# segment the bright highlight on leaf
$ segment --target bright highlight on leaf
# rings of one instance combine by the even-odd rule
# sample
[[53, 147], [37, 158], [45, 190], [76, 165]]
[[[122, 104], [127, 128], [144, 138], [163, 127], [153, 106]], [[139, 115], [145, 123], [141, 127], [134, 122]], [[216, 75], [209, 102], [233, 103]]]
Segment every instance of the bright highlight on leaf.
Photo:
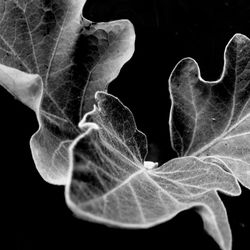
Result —
[[93, 23], [80, 16], [86, 0], [57, 0], [45, 1], [41, 0], [29, 1], [0, 0], [1, 7], [0, 20], [0, 84], [21, 101], [35, 111], [39, 122], [39, 129], [32, 137], [30, 143], [33, 158], [37, 168], [43, 178], [47, 181], [54, 184], [65, 184], [67, 179], [69, 166], [68, 157], [68, 148], [70, 144], [81, 132], [78, 125], [86, 112], [92, 110], [94, 102], [94, 95], [97, 90], [106, 90], [109, 84], [118, 74], [122, 66], [129, 60], [133, 53], [135, 36], [132, 24], [127, 20], [122, 20], [104, 23]]

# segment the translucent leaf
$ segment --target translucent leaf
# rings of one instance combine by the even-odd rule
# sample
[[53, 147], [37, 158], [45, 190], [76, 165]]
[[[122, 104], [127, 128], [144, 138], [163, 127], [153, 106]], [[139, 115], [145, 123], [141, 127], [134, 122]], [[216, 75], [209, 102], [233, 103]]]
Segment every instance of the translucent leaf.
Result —
[[187, 155], [197, 156], [201, 157], [208, 162], [213, 162], [223, 166], [232, 172], [244, 186], [250, 188], [250, 72], [250, 40], [245, 36], [237, 33], [229, 42], [226, 47], [224, 55], [224, 68], [221, 77], [218, 81], [210, 82], [205, 81], [201, 78], [199, 68], [196, 62], [190, 58], [186, 58], [180, 61], [173, 71], [169, 79], [171, 95], [173, 103], [171, 110], [171, 115], [170, 122], [173, 147], [180, 156]]
[[223, 249], [229, 249], [231, 245], [231, 234], [224, 206], [215, 191], [219, 190], [230, 195], [239, 195], [241, 191], [236, 179], [230, 174], [217, 165], [212, 163], [203, 161], [195, 157], [176, 158], [159, 167], [153, 162], [144, 162], [147, 151], [147, 141], [145, 135], [137, 129], [132, 113], [117, 98], [103, 92], [97, 92], [96, 97], [98, 105], [94, 110], [86, 115], [79, 125], [83, 132], [70, 147], [71, 162], [71, 177], [66, 187], [66, 202], [73, 212], [81, 218], [101, 223], [115, 225], [120, 227], [139, 228], [146, 228], [169, 220], [179, 212], [194, 206], [202, 206], [200, 213], [205, 223], [205, 227]]
[[94, 101], [94, 95], [97, 90], [106, 90], [108, 85], [118, 74], [125, 62], [129, 60], [133, 53], [135, 36], [132, 24], [127, 20], [122, 20], [103, 23], [93, 23], [81, 16], [82, 10], [86, 0], [56, 0], [46, 1], [40, 0], [30, 1], [12, 0], [6, 1], [0, 0], [0, 84], [21, 101], [35, 111], [39, 122], [39, 129], [32, 137], [30, 143], [32, 153], [37, 169], [46, 181], [56, 184], [65, 184], [68, 172], [68, 147], [73, 139], [81, 133], [78, 124], [86, 112], [92, 110]]

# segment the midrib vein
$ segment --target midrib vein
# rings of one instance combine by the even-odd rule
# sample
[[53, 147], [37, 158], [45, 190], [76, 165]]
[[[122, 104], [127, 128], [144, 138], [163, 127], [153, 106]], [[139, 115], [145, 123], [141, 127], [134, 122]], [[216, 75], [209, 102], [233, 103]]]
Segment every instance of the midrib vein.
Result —
[[80, 128], [73, 123], [64, 112], [58, 105], [56, 101], [54, 100], [50, 94], [46, 92], [46, 94], [58, 110], [62, 113], [63, 117], [64, 118], [60, 118], [66, 120], [72, 127], [74, 131], [78, 134], [82, 133], [81, 132]]
[[[142, 163], [135, 157], [134, 158], [134, 154], [131, 150], [122, 139], [118, 136], [117, 136], [115, 132], [113, 134], [109, 129], [105, 128], [105, 131], [110, 135], [115, 137], [117, 141], [121, 144], [126, 148], [127, 148], [128, 152], [132, 155], [135, 162], [133, 162], [129, 159], [126, 160], [128, 160], [136, 166], [138, 166], [135, 164], [139, 164], [138, 165], [139, 168]], [[136, 144], [136, 148], [137, 152], [139, 152], [139, 156], [141, 156], [139, 151], [137, 146]], [[109, 147], [113, 148], [112, 146]], [[105, 143], [107, 143], [109, 145], [106, 141]], [[117, 152], [121, 153], [118, 151], [117, 151]]]
[[45, 85], [47, 85], [47, 83], [51, 69], [52, 65], [56, 52], [56, 51], [58, 47], [59, 42], [64, 29], [65, 22], [67, 18], [68, 12], [68, 11], [67, 9], [63, 20], [63, 21], [62, 25], [60, 29], [58, 37], [51, 56], [51, 60], [50, 60], [47, 72], [45, 79]]
[[188, 85], [190, 86], [190, 91], [192, 99], [192, 102], [191, 102], [194, 108], [195, 116], [194, 122], [195, 122], [193, 131], [191, 140], [188, 148], [185, 154], [185, 157], [189, 152], [191, 147], [192, 147], [194, 141], [197, 125], [198, 114], [195, 103], [195, 99], [193, 91], [192, 86]]
[[92, 203], [102, 198], [105, 199], [108, 195], [112, 194], [127, 184], [134, 178], [140, 174], [141, 174], [146, 170], [142, 169], [138, 171], [137, 171], [131, 175], [124, 181], [119, 184], [101, 196], [96, 197], [85, 202], [83, 202], [83, 205], [87, 205]]
[[40, 73], [39, 69], [36, 55], [34, 47], [33, 38], [31, 32], [31, 31], [28, 20], [27, 19], [26, 14], [24, 11], [25, 22], [26, 20], [29, 35], [32, 49], [33, 55], [35, 62], [36, 69], [38, 74], [40, 74]]
[[85, 95], [90, 83], [90, 79], [92, 75], [92, 74], [96, 68], [99, 64], [101, 60], [102, 60], [105, 53], [97, 60], [97, 61], [93, 66], [91, 70], [89, 72], [88, 77], [86, 81], [86, 84], [83, 90], [81, 101], [79, 115], [79, 120], [81, 120], [84, 114], [83, 113], [83, 109], [85, 97]]
[[[133, 166], [136, 168], [134, 169], [142, 169], [142, 168], [138, 163], [138, 165], [130, 159], [128, 158], [115, 148], [108, 143], [104, 141], [103, 140], [103, 144], [110, 150], [112, 151], [110, 152], [114, 152], [114, 150], [116, 154], [121, 155], [119, 156], [128, 162]], [[97, 143], [96, 146], [97, 147], [99, 147]]]
[[210, 143], [203, 147], [199, 150], [190, 155], [191, 156], [196, 156], [200, 154], [204, 151], [211, 147], [215, 144], [220, 140], [222, 139], [241, 123], [245, 121], [244, 120], [248, 118], [249, 116], [250, 118], [250, 112], [249, 114], [236, 123], [232, 126], [231, 126], [229, 130], [223, 133], [218, 137], [210, 142]]
[[[81, 120], [84, 114], [83, 115], [83, 110], [85, 95], [90, 83], [91, 79], [91, 77], [94, 71], [99, 64], [102, 60], [104, 56], [105, 56], [107, 52], [110, 48], [113, 43], [114, 42], [110, 43], [109, 42], [109, 37], [108, 40], [108, 47], [106, 51], [104, 52], [93, 66], [91, 70], [89, 72], [88, 77], [86, 81], [86, 84], [83, 90], [81, 102], [80, 107], [79, 116], [79, 120]], [[106, 86], [108, 83], [107, 81]]]

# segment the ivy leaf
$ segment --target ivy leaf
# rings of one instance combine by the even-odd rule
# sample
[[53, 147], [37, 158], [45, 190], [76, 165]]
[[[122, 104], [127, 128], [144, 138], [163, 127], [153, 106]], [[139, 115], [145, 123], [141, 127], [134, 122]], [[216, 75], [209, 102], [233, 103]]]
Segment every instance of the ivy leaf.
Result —
[[180, 61], [173, 71], [169, 79], [171, 95], [173, 103], [171, 110], [171, 116], [170, 120], [172, 140], [173, 147], [180, 156], [189, 155], [201, 157], [207, 161], [213, 161], [214, 163], [222, 165], [233, 173], [245, 187], [250, 188], [250, 76], [249, 72], [250, 68], [250, 39], [241, 34], [235, 34], [226, 47], [224, 54], [224, 67], [221, 78], [217, 81], [211, 82], [204, 81], [201, 77], [199, 68], [196, 62], [190, 58], [186, 58]]
[[30, 1], [13, 0], [7, 1], [0, 0], [0, 84], [21, 101], [35, 111], [39, 122], [39, 129], [32, 137], [30, 143], [33, 158], [37, 168], [43, 178], [47, 181], [54, 184], [65, 184], [68, 174], [68, 148], [70, 144], [81, 132], [78, 125], [86, 112], [92, 110], [94, 102], [94, 95], [97, 90], [106, 90], [109, 84], [118, 74], [121, 68], [131, 57], [134, 51], [134, 43], [135, 37], [133, 25], [127, 20], [122, 20], [103, 23], [94, 23], [80, 16], [86, 0], [77, 0], [73, 1], [63, 0], [54, 0], [48, 1], [40, 0]]
[[230, 195], [239, 195], [241, 191], [235, 177], [217, 165], [212, 163], [203, 161], [195, 157], [176, 158], [159, 167], [156, 163], [144, 161], [147, 153], [147, 143], [146, 136], [136, 128], [134, 118], [130, 110], [121, 103], [118, 99], [111, 95], [103, 92], [96, 92], [97, 105], [92, 112], [87, 113], [79, 125], [83, 133], [74, 141], [70, 147], [71, 176], [67, 185], [65, 194], [67, 203], [74, 213], [81, 218], [101, 223], [131, 228], [147, 228], [169, 220], [183, 210], [196, 206], [202, 207], [200, 213], [204, 221], [205, 227], [223, 249], [231, 249], [231, 233], [224, 206], [216, 192], [218, 190]]

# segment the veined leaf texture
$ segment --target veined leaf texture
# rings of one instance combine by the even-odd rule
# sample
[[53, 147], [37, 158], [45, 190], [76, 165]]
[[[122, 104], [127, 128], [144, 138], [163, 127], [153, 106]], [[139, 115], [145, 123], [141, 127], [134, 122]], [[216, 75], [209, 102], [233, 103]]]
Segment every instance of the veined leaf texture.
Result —
[[[198, 67], [194, 60], [190, 58], [182, 60], [174, 69], [169, 80], [172, 107], [170, 115], [170, 124], [173, 148], [178, 152], [178, 147], [183, 150], [179, 152], [180, 157], [172, 160], [159, 167], [147, 168], [147, 165], [155, 166], [149, 163], [144, 164], [147, 148], [145, 135], [137, 130], [132, 113], [116, 97], [100, 92], [96, 93], [97, 105], [93, 111], [87, 114], [79, 125], [84, 132], [71, 146], [71, 177], [66, 188], [66, 200], [69, 206], [79, 217], [107, 224], [111, 224], [123, 227], [147, 228], [168, 220], [180, 212], [191, 207], [201, 207], [199, 212], [204, 222], [205, 229], [214, 239], [222, 249], [232, 249], [232, 236], [225, 208], [216, 191], [220, 191], [231, 196], [240, 195], [241, 191], [238, 181], [244, 184], [248, 178], [247, 173], [249, 166], [248, 160], [247, 139], [243, 136], [241, 141], [232, 141], [232, 146], [246, 162], [243, 166], [233, 165], [239, 172], [235, 172], [232, 166], [228, 166], [219, 154], [212, 154], [212, 147], [218, 143], [223, 143], [224, 136], [215, 131], [231, 131], [232, 122], [235, 128], [245, 120], [244, 131], [235, 136], [247, 135], [248, 122], [241, 113], [248, 115], [245, 111], [249, 101], [248, 82], [248, 74], [249, 38], [237, 33], [229, 42], [225, 51], [225, 65], [221, 79], [215, 82], [206, 82], [200, 78]], [[230, 108], [230, 98], [233, 98], [231, 107], [237, 104], [237, 114], [239, 118], [233, 123], [233, 111], [228, 112], [231, 116], [227, 116], [226, 109]], [[191, 107], [202, 117], [192, 124], [193, 119]], [[184, 152], [184, 148], [191, 133], [191, 139], [189, 149]], [[191, 148], [195, 146], [195, 140], [197, 140], [196, 153], [191, 152]], [[230, 87], [235, 88], [234, 92], [229, 92]], [[245, 99], [237, 96], [241, 94], [245, 97]], [[219, 124], [213, 124], [217, 119]], [[201, 153], [204, 147], [206, 153]], [[226, 140], [231, 139], [227, 134]], [[222, 103], [226, 99], [229, 103]], [[244, 157], [239, 152], [245, 153]], [[182, 126], [179, 130], [177, 125]], [[223, 121], [223, 117], [228, 121]], [[228, 153], [229, 157], [233, 156]]]
[[35, 111], [40, 125], [38, 131], [31, 137], [30, 144], [33, 158], [37, 168], [44, 180], [53, 184], [66, 184], [68, 172], [68, 145], [82, 132], [78, 129], [78, 124], [86, 112], [92, 110], [94, 95], [97, 90], [106, 90], [109, 84], [118, 74], [125, 62], [129, 60], [133, 53], [135, 36], [133, 25], [127, 20], [122, 20], [103, 23], [94, 23], [82, 17], [82, 10], [86, 0], [76, 0], [72, 1], [64, 0], [5, 1], [0, 0], [0, 84], [21, 101]]
[[137, 228], [147, 228], [168, 220], [180, 212], [194, 206], [202, 206], [200, 212], [207, 230], [223, 249], [231, 249], [231, 233], [224, 206], [216, 192], [218, 190], [230, 195], [239, 195], [241, 191], [235, 177], [212, 162], [205, 162], [196, 157], [190, 156], [174, 159], [161, 166], [150, 169], [144, 166], [144, 161], [147, 151], [147, 141], [145, 135], [137, 130], [133, 116], [129, 109], [122, 104], [118, 99], [104, 92], [97, 92], [96, 97], [98, 104], [92, 112], [87, 113], [83, 120], [79, 125], [84, 133], [75, 140], [70, 149], [71, 163], [71, 176], [66, 187], [66, 201], [70, 208], [81, 218], [122, 227]]
[[245, 35], [237, 34], [229, 41], [224, 53], [224, 67], [220, 80], [209, 82], [202, 79], [198, 65], [193, 58], [185, 58], [177, 64], [169, 78], [169, 89], [172, 102], [169, 123], [172, 146], [179, 156], [160, 166], [156, 163], [145, 161], [147, 153], [147, 137], [137, 129], [133, 114], [119, 99], [107, 92], [108, 84], [119, 75], [121, 67], [133, 56], [135, 37], [133, 25], [127, 19], [103, 23], [95, 23], [83, 18], [82, 13], [86, 0], [53, 0], [49, 1], [37, 0], [14, 0], [6, 1], [0, 0], [0, 84], [13, 95], [35, 112], [39, 123], [39, 130], [31, 137], [30, 146], [35, 164], [43, 179], [52, 184], [65, 185], [66, 204], [80, 218], [103, 224], [126, 228], [149, 228], [169, 220], [182, 211], [197, 206], [206, 230], [223, 250], [230, 250], [232, 246], [232, 236], [225, 207], [217, 192], [232, 196], [240, 195], [241, 191], [238, 182], [250, 189], [250, 114], [250, 75], [249, 71], [250, 41]]
[[229, 42], [224, 53], [224, 67], [222, 75], [218, 81], [212, 82], [207, 82], [202, 79], [200, 75], [200, 71], [196, 62], [190, 58], [183, 59], [176, 67], [172, 73], [170, 79], [170, 90], [173, 103], [171, 113], [170, 123], [172, 138], [172, 144], [179, 156], [189, 155], [201, 157], [206, 161], [218, 162], [218, 164], [222, 164], [235, 175], [242, 185], [250, 189], [250, 76], [249, 72], [250, 66], [250, 42], [248, 37], [237, 33]]

